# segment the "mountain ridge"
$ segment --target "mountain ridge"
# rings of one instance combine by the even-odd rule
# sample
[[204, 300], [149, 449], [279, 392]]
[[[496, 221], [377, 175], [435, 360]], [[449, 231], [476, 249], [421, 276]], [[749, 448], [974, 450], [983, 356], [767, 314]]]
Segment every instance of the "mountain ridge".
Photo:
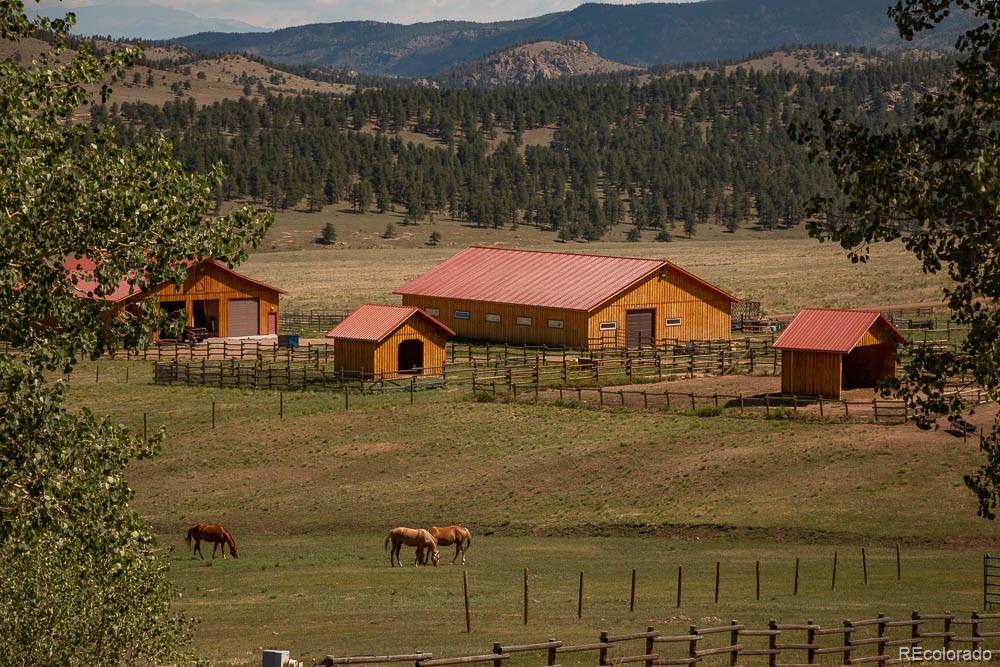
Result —
[[[197, 33], [173, 41], [201, 51], [243, 51], [278, 62], [347, 68], [374, 74], [414, 77], [429, 77], [506, 48], [537, 41], [582, 41], [603, 58], [635, 66], [644, 66], [735, 58], [788, 44], [820, 43], [895, 50], [906, 46], [887, 14], [888, 0], [842, 0], [834, 5], [826, 0], [704, 0], [685, 4], [650, 3], [629, 5], [582, 4], [573, 10], [524, 19], [493, 23], [442, 21], [406, 25], [369, 21], [311, 24], [262, 33]], [[972, 24], [962, 16], [910, 44], [924, 48], [946, 49], [952, 47], [959, 32]]]

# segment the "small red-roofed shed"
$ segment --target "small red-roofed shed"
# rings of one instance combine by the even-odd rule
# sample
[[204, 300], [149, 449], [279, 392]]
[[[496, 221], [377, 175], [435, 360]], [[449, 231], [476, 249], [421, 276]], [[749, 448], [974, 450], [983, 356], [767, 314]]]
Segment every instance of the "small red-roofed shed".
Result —
[[366, 304], [361, 306], [325, 335], [334, 340], [335, 371], [345, 376], [376, 380], [393, 379], [403, 376], [441, 373], [445, 362], [445, 350], [448, 337], [455, 335], [454, 331], [420, 308], [405, 306]]
[[840, 399], [844, 389], [876, 386], [879, 381], [895, 375], [895, 354], [898, 345], [906, 340], [891, 322], [877, 310], [856, 310], [808, 308], [801, 310], [772, 346], [782, 352], [782, 393], [788, 394]]

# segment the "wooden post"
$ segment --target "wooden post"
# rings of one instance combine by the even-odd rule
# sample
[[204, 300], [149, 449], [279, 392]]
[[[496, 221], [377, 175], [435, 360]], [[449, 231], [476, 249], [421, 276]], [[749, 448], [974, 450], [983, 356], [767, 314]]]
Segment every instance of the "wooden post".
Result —
[[696, 666], [698, 661], [697, 648], [698, 647], [697, 640], [698, 635], [696, 626], [692, 625], [689, 628], [689, 664]]
[[729, 655], [729, 663], [730, 667], [737, 667], [739, 654], [740, 650], [739, 645], [739, 637], [740, 631], [738, 627], [739, 625], [738, 620], [731, 620], [730, 624], [732, 628], [730, 632], [730, 646], [734, 647], [732, 651]]
[[129, 366], [130, 365], [126, 364], [125, 369], [125, 383], [128, 384], [129, 382]]
[[528, 625], [528, 606], [529, 602], [528, 581], [528, 568], [524, 568], [523, 575], [523, 624]]
[[604, 666], [608, 665], [607, 656], [608, 651], [607, 647], [609, 635], [608, 631], [602, 631], [599, 636], [599, 643], [602, 645], [599, 649], [599, 665]]
[[862, 547], [861, 550], [863, 568], [863, 572], [864, 584], [868, 586], [868, 572], [867, 565], [866, 552], [864, 547]]
[[798, 410], [798, 401], [797, 396], [793, 394], [792, 398], [793, 406], [793, 412], [797, 414]]
[[[653, 633], [655, 632], [655, 626], [647, 626], [646, 630], [647, 634], [645, 642], [645, 655], [652, 655], [655, 648]], [[645, 661], [645, 667], [653, 667], [653, 662], [652, 659]]]
[[981, 644], [980, 623], [980, 616], [977, 611], [973, 611], [971, 615], [971, 633], [972, 641], [971, 643], [973, 651], [979, 649]]
[[[498, 656], [503, 653], [502, 644], [499, 642], [493, 642], [493, 653]], [[502, 658], [498, 657], [493, 660], [493, 667], [502, 667], [503, 662]]]
[[739, 404], [740, 414], [743, 415], [744, 411], [744, 398], [742, 392], [739, 395]]
[[584, 573], [581, 571], [579, 574], [578, 601], [577, 610], [577, 615], [578, 619], [582, 618], [583, 591], [584, 585]]
[[682, 566], [678, 565], [677, 584], [677, 607], [680, 608], [682, 601]]
[[465, 609], [465, 613], [466, 629], [467, 633], [471, 633], [470, 597], [468, 581], [468, 570], [463, 570], [463, 585]]
[[758, 559], [755, 563], [755, 570], [756, 592], [756, 597], [755, 599], [759, 601], [760, 597], [760, 563]]
[[843, 647], [843, 665], [849, 665], [853, 664], [852, 658], [853, 644], [852, 640], [853, 626], [852, 622], [849, 620], [844, 620], [843, 623], [844, 632]]
[[[887, 639], [886, 634], [886, 627], [887, 619], [883, 613], [878, 613], [877, 634], [877, 656], [884, 656], [885, 652]], [[881, 667], [885, 667], [886, 663], [886, 659], [878, 659], [877, 664]]]
[[897, 581], [901, 581], [901, 562], [900, 547], [898, 543], [895, 546], [896, 557], [897, 573]]
[[636, 577], [636, 570], [632, 568], [631, 575], [630, 602], [630, 612], [634, 612], [635, 606]]
[[283, 419], [284, 410], [283, 407], [284, 404], [283, 399], [283, 391], [279, 391], [279, 418]]
[[943, 647], [946, 651], [951, 648], [952, 633], [951, 629], [952, 625], [952, 614], [950, 611], [946, 611], [944, 620]]
[[95, 364], [95, 384], [99, 384], [100, 374], [100, 366]]
[[768, 636], [768, 667], [775, 667], [777, 663], [778, 650], [777, 648], [778, 630], [776, 620], [772, 619], [768, 622], [769, 635]]
[[548, 641], [550, 645], [548, 646], [547, 651], [547, 661], [546, 663], [547, 667], [553, 667], [557, 664], [556, 661], [557, 654], [556, 650], [556, 646], [552, 645], [558, 641], [552, 637]]
[[693, 412], [696, 408], [695, 394], [693, 392], [690, 394], [691, 406]]
[[345, 411], [349, 410], [349, 390], [348, 385], [344, 382], [344, 407]]
[[766, 415], [770, 416], [770, 394], [766, 394], [765, 399]]
[[715, 579], [714, 598], [714, 602], [717, 604], [719, 601], [720, 579], [720, 562], [717, 560], [715, 570]]
[[147, 413], [143, 412], [143, 442], [146, 443], [148, 442], [148, 426]]
[[874, 419], [874, 423], [877, 424], [879, 423], [878, 412], [878, 405], [877, 400], [873, 397], [872, 403]]
[[836, 585], [837, 569], [838, 552], [835, 551], [833, 560], [832, 575], [832, 579], [831, 590], [835, 590]]
[[799, 580], [800, 558], [796, 557], [794, 574], [793, 593], [794, 596], [797, 596], [798, 592], [799, 584]]
[[815, 644], [816, 632], [814, 620], [807, 620], [807, 638], [806, 642], [809, 647], [807, 650], [807, 663], [811, 665], [815, 663], [816, 651]]
[[216, 402], [212, 400], [212, 429], [214, 430], [216, 427]]

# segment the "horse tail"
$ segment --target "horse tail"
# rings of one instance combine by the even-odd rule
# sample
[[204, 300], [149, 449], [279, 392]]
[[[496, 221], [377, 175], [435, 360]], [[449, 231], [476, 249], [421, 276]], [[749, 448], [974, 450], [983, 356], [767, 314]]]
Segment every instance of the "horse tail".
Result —
[[185, 539], [187, 544], [191, 546], [192, 540], [192, 536], [196, 529], [196, 527], [192, 527], [188, 529]]
[[391, 530], [387, 535], [384, 545], [384, 550], [388, 549], [392, 534]]
[[471, 531], [467, 529], [466, 530], [465, 547], [463, 548], [468, 549], [471, 545]]

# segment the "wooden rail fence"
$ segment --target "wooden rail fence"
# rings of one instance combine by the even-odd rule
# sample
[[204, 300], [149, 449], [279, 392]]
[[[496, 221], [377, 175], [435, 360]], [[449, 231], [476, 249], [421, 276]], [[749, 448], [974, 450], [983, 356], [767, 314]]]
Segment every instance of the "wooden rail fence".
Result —
[[856, 665], [874, 664], [880, 667], [908, 662], [919, 650], [937, 661], [988, 660], [1000, 646], [1000, 613], [973, 612], [967, 617], [950, 612], [926, 614], [914, 610], [907, 618], [892, 618], [882, 614], [859, 620], [846, 620], [837, 625], [824, 626], [812, 621], [785, 624], [771, 619], [765, 627], [751, 627], [735, 620], [715, 626], [690, 625], [685, 633], [668, 635], [651, 626], [642, 631], [616, 635], [601, 631], [596, 642], [571, 645], [555, 639], [529, 644], [511, 645], [495, 642], [490, 651], [475, 655], [436, 659], [431, 653], [420, 651], [405, 655], [327, 656], [315, 663], [314, 667], [411, 662], [417, 667], [443, 667], [451, 665], [480, 664], [502, 667], [516, 656], [525, 656], [530, 664], [559, 667], [560, 656], [589, 653], [600, 667], [641, 664], [645, 667], [715, 665], [766, 665], [770, 667], [804, 667], [823, 664]]

